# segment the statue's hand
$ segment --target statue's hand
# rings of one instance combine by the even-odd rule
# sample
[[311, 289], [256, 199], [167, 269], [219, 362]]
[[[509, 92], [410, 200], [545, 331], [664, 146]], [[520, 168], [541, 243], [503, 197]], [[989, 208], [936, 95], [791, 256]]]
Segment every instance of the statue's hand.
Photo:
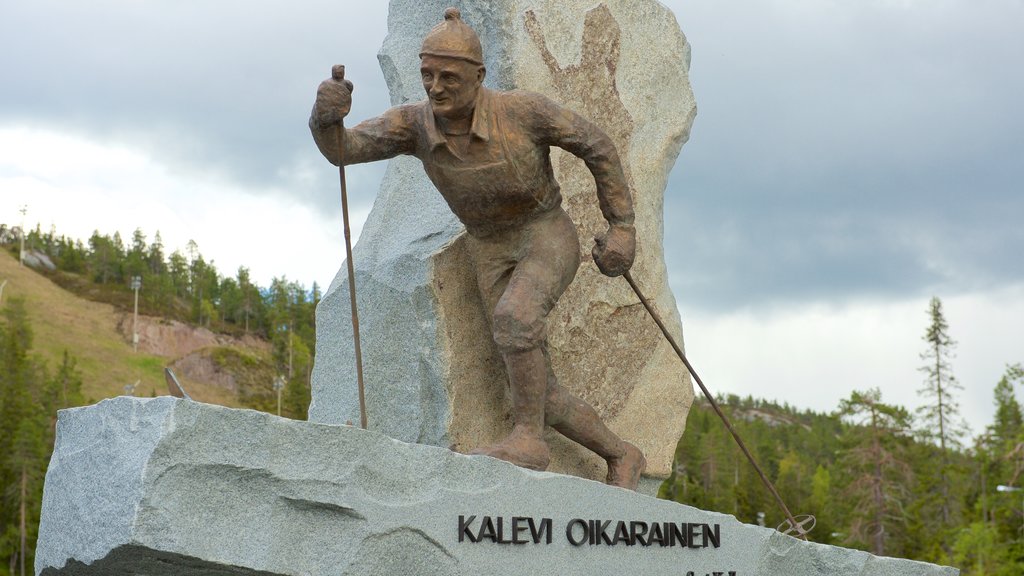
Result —
[[319, 126], [326, 127], [341, 123], [343, 119], [349, 112], [351, 108], [351, 94], [353, 90], [352, 82], [344, 79], [345, 67], [341, 65], [335, 65], [332, 69], [332, 78], [324, 81], [319, 85], [314, 110], [314, 119]]
[[635, 255], [635, 228], [631, 225], [611, 225], [605, 234], [595, 237], [595, 245], [592, 251], [593, 260], [603, 274], [610, 277], [620, 276], [629, 270], [633, 263]]

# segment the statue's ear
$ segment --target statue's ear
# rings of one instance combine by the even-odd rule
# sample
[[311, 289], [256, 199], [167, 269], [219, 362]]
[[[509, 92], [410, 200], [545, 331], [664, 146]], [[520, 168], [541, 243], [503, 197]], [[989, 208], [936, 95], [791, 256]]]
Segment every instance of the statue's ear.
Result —
[[478, 77], [478, 82], [482, 84], [486, 76], [486, 69], [484, 66], [480, 66], [478, 69], [477, 73]]

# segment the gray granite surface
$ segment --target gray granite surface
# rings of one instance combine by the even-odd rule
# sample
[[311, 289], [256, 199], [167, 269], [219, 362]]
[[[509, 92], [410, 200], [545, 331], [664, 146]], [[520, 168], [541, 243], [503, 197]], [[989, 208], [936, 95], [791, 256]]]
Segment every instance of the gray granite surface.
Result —
[[[36, 575], [326, 575], [585, 574], [676, 574], [799, 575], [954, 576], [956, 569], [873, 556], [864, 552], [802, 542], [768, 529], [742, 524], [730, 516], [707, 512], [570, 476], [527, 471], [493, 459], [460, 455], [439, 447], [402, 443], [369, 430], [288, 420], [255, 411], [230, 409], [167, 397], [152, 399], [123, 397], [59, 413], [57, 444], [47, 474], [35, 569]], [[612, 521], [601, 544], [572, 545], [565, 529], [574, 519]], [[670, 530], [665, 523], [691, 525], [699, 536], [688, 539], [696, 548], [653, 536], [655, 524]], [[617, 521], [636, 522], [634, 545], [614, 536]], [[519, 544], [494, 542], [513, 539], [513, 526], [520, 526]], [[576, 525], [571, 538], [585, 540], [583, 526]], [[531, 518], [540, 543], [535, 543], [526, 519]], [[459, 531], [460, 515], [467, 530]]]

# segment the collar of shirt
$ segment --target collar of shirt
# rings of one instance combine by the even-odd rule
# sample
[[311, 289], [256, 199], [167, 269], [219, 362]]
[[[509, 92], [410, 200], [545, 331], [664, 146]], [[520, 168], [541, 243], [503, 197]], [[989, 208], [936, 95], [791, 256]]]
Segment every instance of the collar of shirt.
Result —
[[[484, 141], [488, 141], [490, 134], [490, 121], [493, 110], [493, 97], [489, 89], [481, 87], [475, 101], [470, 134]], [[447, 139], [437, 126], [435, 116], [428, 99], [424, 107], [424, 124], [428, 141], [431, 151], [448, 143]]]

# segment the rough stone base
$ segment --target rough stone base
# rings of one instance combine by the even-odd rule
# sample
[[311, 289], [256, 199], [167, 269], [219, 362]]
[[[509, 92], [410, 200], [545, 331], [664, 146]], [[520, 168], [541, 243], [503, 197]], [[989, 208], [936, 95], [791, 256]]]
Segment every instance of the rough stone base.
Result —
[[[578, 574], [733, 574], [740, 576], [801, 575], [957, 575], [957, 569], [873, 556], [864, 552], [802, 542], [768, 529], [741, 524], [734, 518], [644, 496], [584, 479], [524, 470], [490, 458], [463, 456], [438, 447], [408, 444], [355, 428], [315, 424], [170, 398], [146, 399], [123, 397], [60, 413], [57, 442], [47, 475], [35, 568], [36, 575], [335, 575]], [[691, 541], [701, 547], [626, 544], [571, 545], [565, 528], [575, 519], [616, 521], [680, 524], [719, 526], [718, 548], [705, 536]], [[514, 518], [550, 519], [550, 530], [535, 544], [527, 529], [518, 536], [529, 543], [496, 543], [486, 536], [478, 543], [486, 517], [503, 522], [494, 537], [511, 541]], [[471, 528], [460, 532], [460, 515]], [[583, 538], [581, 526], [572, 537]]]

